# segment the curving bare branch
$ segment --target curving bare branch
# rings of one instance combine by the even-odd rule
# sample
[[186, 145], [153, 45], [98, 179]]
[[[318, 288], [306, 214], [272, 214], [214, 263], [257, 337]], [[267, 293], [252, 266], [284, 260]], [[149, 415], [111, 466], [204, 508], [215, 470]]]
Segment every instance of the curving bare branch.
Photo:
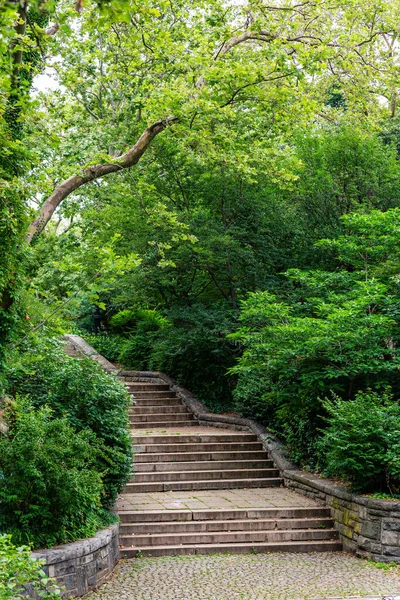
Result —
[[179, 119], [174, 117], [170, 117], [166, 119], [158, 121], [147, 127], [138, 140], [135, 145], [124, 154], [118, 157], [111, 163], [107, 163], [91, 166], [84, 169], [80, 175], [73, 175], [56, 187], [52, 194], [47, 198], [41, 207], [39, 216], [30, 224], [27, 237], [29, 244], [35, 235], [39, 234], [44, 228], [58, 207], [63, 201], [67, 197], [73, 192], [88, 183], [111, 173], [114, 173], [128, 168], [138, 163], [140, 159], [149, 146], [153, 139], [168, 126], [179, 121]]

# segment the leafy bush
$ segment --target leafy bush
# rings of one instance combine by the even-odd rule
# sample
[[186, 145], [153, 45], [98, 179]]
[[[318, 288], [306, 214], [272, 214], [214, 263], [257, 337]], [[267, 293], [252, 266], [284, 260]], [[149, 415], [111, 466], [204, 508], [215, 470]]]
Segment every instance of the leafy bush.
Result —
[[151, 355], [149, 364], [150, 368], [164, 372], [192, 391], [203, 402], [212, 410], [217, 412], [232, 408], [232, 393], [233, 381], [226, 376], [228, 368], [233, 365], [236, 348], [235, 344], [229, 341], [226, 336], [232, 328], [232, 316], [230, 312], [216, 307], [212, 309], [199, 305], [188, 308], [177, 310], [169, 315], [174, 326], [166, 329], [158, 335]]
[[19, 400], [6, 410], [9, 431], [0, 435], [0, 504], [2, 509], [0, 515], [0, 529], [12, 534], [13, 540], [18, 543], [27, 543], [36, 547], [49, 546], [93, 535], [107, 520], [106, 514], [101, 508], [102, 477], [96, 468], [98, 450], [94, 433], [87, 430], [77, 433], [65, 417], [55, 419], [50, 408], [43, 406], [36, 410], [28, 402]]
[[84, 339], [95, 348], [97, 352], [112, 362], [117, 362], [119, 359], [121, 348], [125, 340], [120, 335], [103, 333], [95, 334], [89, 334], [85, 332], [83, 334]]
[[66, 416], [69, 422], [76, 431], [90, 430], [95, 434], [97, 450], [96, 467], [103, 477], [102, 505], [107, 508], [113, 504], [117, 495], [125, 484], [132, 469], [132, 447], [129, 431], [128, 408], [130, 404], [130, 398], [122, 384], [89, 358], [76, 359], [66, 355], [60, 343], [56, 340], [46, 340], [38, 339], [35, 344], [17, 357], [8, 369], [8, 392], [12, 395], [29, 396], [34, 407], [38, 408], [47, 404], [54, 412], [55, 417]]
[[156, 337], [154, 334], [139, 332], [123, 342], [119, 356], [119, 360], [127, 369], [142, 370], [148, 370], [151, 354]]
[[373, 212], [367, 215], [349, 215], [343, 220], [348, 234], [333, 240], [324, 240], [318, 244], [320, 251], [336, 254], [340, 267], [335, 271], [312, 270], [308, 271], [292, 270], [286, 274], [289, 286], [279, 297], [268, 292], [254, 292], [242, 303], [241, 326], [231, 337], [243, 345], [244, 353], [230, 372], [238, 377], [238, 384], [234, 394], [237, 409], [250, 416], [262, 417], [266, 424], [279, 432], [289, 445], [293, 459], [315, 466], [317, 459], [317, 440], [324, 425], [325, 408], [320, 399], [335, 394], [344, 400], [353, 399], [357, 393], [371, 388], [377, 390], [390, 385], [396, 398], [400, 396], [398, 373], [400, 362], [400, 306], [398, 300], [400, 253], [398, 249], [398, 229], [400, 225], [400, 211], [392, 210], [385, 213]]
[[93, 347], [111, 361], [119, 347], [117, 361], [129, 369], [142, 370], [159, 370], [166, 373], [197, 395], [211, 410], [220, 411], [232, 408], [232, 391], [234, 380], [226, 375], [228, 368], [232, 366], [238, 349], [236, 344], [227, 340], [226, 334], [232, 330], [234, 315], [233, 311], [221, 306], [207, 307], [199, 304], [193, 306], [173, 310], [165, 317], [155, 310], [139, 309], [121, 311], [112, 317], [111, 322], [114, 330], [120, 330], [120, 334], [84, 336]]
[[119, 333], [126, 333], [135, 327], [137, 320], [136, 314], [134, 310], [127, 309], [120, 311], [111, 317], [110, 322], [110, 326], [113, 331]]
[[128, 335], [133, 332], [157, 331], [163, 329], [169, 324], [167, 319], [161, 315], [159, 311], [155, 310], [137, 308], [133, 310], [126, 309], [117, 313], [111, 317], [110, 322], [111, 329], [116, 332], [121, 334]]
[[25, 588], [29, 583], [29, 588], [39, 596], [43, 600], [56, 600], [60, 598], [61, 591], [52, 579], [49, 579], [41, 567], [43, 562], [31, 558], [31, 551], [29, 547], [25, 546], [16, 547], [11, 541], [11, 536], [7, 535], [0, 535], [0, 598], [3, 600], [23, 600], [26, 596]]
[[356, 491], [366, 491], [379, 489], [388, 490], [392, 493], [398, 493], [400, 489], [400, 406], [389, 390], [381, 393], [369, 391], [358, 393], [353, 400], [344, 400], [336, 397], [332, 400], [327, 399], [322, 403], [328, 414], [326, 420], [328, 425], [319, 442], [321, 460], [328, 474], [341, 476], [351, 482]]

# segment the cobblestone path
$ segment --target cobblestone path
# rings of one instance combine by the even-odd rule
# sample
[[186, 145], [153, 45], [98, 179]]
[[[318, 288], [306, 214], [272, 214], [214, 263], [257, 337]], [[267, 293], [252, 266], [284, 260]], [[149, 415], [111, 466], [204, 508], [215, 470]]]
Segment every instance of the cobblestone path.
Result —
[[134, 559], [122, 561], [109, 581], [98, 590], [86, 597], [91, 600], [303, 600], [341, 598], [381, 600], [384, 596], [391, 600], [400, 600], [400, 567], [379, 568], [374, 564], [343, 553], [318, 553], [296, 554], [278, 553], [274, 554], [191, 556]]

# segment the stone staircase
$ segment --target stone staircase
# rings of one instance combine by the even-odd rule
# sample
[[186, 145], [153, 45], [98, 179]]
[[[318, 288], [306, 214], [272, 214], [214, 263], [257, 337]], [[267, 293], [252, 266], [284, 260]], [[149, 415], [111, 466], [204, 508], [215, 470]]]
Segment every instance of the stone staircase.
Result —
[[130, 418], [131, 426], [136, 429], [145, 429], [161, 427], [184, 427], [199, 424], [194, 420], [193, 416], [167, 384], [134, 382], [127, 382], [129, 391], [135, 403], [130, 412]]
[[[145, 381], [126, 381], [133, 400], [130, 416], [135, 457], [135, 475], [128, 483], [119, 501], [120, 535], [123, 557], [155, 556], [189, 554], [267, 552], [315, 552], [340, 550], [341, 546], [328, 509], [283, 488], [283, 482], [277, 469], [255, 434], [200, 426], [192, 414], [167, 384], [149, 379]], [[231, 490], [267, 490], [276, 489], [274, 507], [220, 508], [217, 501], [213, 507], [213, 494], [228, 495]], [[207, 493], [208, 509], [187, 509], [165, 508], [148, 510], [138, 508], [138, 502], [147, 499], [150, 505], [173, 493], [184, 495], [192, 492]], [[284, 492], [293, 498], [293, 506], [287, 506], [287, 500], [280, 502], [279, 494]], [[201, 505], [201, 500], [192, 495], [193, 501]], [[245, 496], [240, 501], [246, 503]]]

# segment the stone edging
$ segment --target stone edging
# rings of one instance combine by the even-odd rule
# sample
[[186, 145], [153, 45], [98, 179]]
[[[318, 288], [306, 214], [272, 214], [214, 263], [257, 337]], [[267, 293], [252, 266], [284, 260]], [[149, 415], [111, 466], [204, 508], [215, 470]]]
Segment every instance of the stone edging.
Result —
[[[47, 575], [56, 579], [58, 584], [65, 588], [62, 597], [68, 598], [81, 596], [96, 588], [103, 583], [112, 572], [120, 557], [119, 540], [119, 522], [97, 533], [94, 537], [63, 545], [53, 547], [49, 549], [40, 550], [31, 554], [32, 558], [45, 560], [43, 568]], [[31, 596], [36, 597], [31, 592]]]
[[361, 556], [384, 562], [393, 562], [400, 563], [400, 502], [379, 500], [355, 495], [346, 487], [312, 473], [303, 472], [287, 458], [287, 452], [283, 444], [263, 426], [250, 419], [209, 413], [204, 405], [196, 399], [192, 393], [178, 385], [169, 377], [163, 373], [150, 371], [119, 371], [80, 337], [69, 335], [65, 339], [78, 351], [95, 359], [110, 372], [114, 373], [124, 380], [132, 379], [143, 380], [150, 378], [167, 383], [190, 409], [201, 424], [238, 430], [245, 430], [254, 432], [280, 471], [286, 487], [325, 504], [329, 507], [342, 543], [345, 550]]

